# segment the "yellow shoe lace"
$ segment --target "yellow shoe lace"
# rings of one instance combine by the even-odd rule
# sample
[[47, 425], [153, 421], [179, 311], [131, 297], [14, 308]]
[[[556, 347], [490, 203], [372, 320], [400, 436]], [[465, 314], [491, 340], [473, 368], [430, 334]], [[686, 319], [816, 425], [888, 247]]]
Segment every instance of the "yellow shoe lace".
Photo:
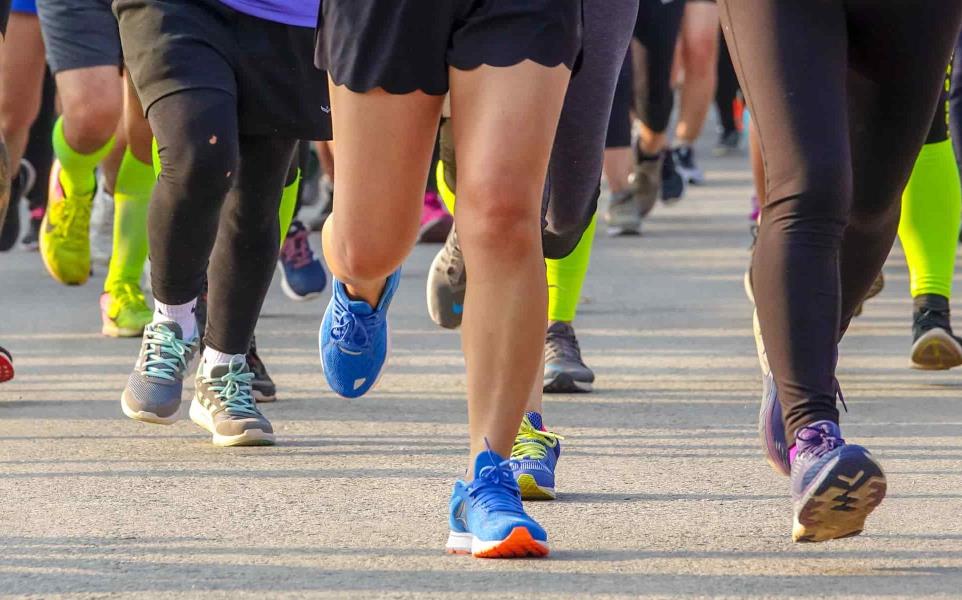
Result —
[[512, 448], [511, 458], [517, 460], [524, 458], [539, 460], [545, 458], [548, 449], [556, 447], [559, 441], [565, 438], [553, 432], [539, 430], [533, 427], [528, 417], [524, 416], [522, 423]]

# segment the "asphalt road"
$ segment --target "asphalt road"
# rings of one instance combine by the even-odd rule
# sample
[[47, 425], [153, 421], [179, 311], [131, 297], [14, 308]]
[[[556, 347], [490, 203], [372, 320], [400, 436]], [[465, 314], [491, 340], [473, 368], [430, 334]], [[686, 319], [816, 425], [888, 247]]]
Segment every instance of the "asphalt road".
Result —
[[552, 556], [547, 560], [489, 561], [443, 555], [450, 484], [466, 463], [466, 414], [458, 336], [433, 327], [424, 306], [424, 281], [435, 247], [420, 247], [411, 255], [392, 315], [395, 355], [378, 390], [362, 400], [344, 401], [327, 390], [317, 362], [316, 331], [326, 300], [294, 304], [273, 287], [257, 332], [261, 351], [279, 386], [279, 402], [264, 408], [279, 434], [276, 448], [219, 449], [189, 420], [167, 427], [136, 423], [121, 415], [119, 397], [139, 342], [101, 338], [97, 302], [102, 275], [82, 288], [62, 288], [45, 275], [38, 256], [19, 250], [0, 256], [0, 342], [15, 353], [18, 376], [0, 388], [0, 597], [368, 597], [419, 598], [749, 597], [962, 598], [962, 383], [957, 372], [928, 374], [908, 369], [911, 313], [904, 262], [897, 248], [886, 269], [888, 287], [855, 324], [843, 345], [840, 373], [850, 411], [844, 418], [846, 437], [872, 449], [888, 471], [890, 495], [859, 538], [816, 545], [793, 545], [787, 483], [765, 465], [754, 430], [760, 382], [751, 336], [750, 309], [740, 286], [747, 256], [749, 176], [743, 159], [705, 159], [711, 185], [691, 190], [683, 204], [657, 208], [640, 239], [608, 239], [600, 232], [577, 326], [587, 361], [599, 375], [595, 394], [551, 396], [546, 403], [547, 424], [566, 436], [559, 472], [559, 501], [528, 506], [551, 535]]

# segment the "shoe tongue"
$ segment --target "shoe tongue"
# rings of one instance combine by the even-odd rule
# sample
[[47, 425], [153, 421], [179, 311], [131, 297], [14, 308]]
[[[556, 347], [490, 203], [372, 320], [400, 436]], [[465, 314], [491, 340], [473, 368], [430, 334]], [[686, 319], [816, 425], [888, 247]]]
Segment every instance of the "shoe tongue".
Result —
[[548, 334], [565, 335], [569, 335], [573, 328], [572, 329], [571, 325], [563, 321], [551, 321], [547, 330]]
[[841, 433], [838, 425], [830, 421], [818, 421], [798, 430], [796, 434], [796, 444], [799, 453], [809, 448], [820, 445], [823, 437], [826, 436], [841, 439]]
[[499, 456], [496, 452], [486, 450], [479, 453], [475, 459], [474, 474], [476, 480], [480, 475], [481, 470], [489, 466], [497, 468], [500, 463], [504, 462], [505, 459]]
[[354, 300], [349, 300], [348, 305], [348, 310], [357, 315], [367, 316], [374, 313], [374, 308], [364, 301]]
[[542, 414], [535, 412], [526, 412], [526, 415], [533, 428], [539, 430], [544, 431], [543, 421]]
[[236, 372], [244, 372], [246, 369], [246, 361], [244, 355], [233, 355], [231, 358], [229, 363], [213, 365], [210, 370], [210, 378], [220, 378], [222, 377], [232, 370]]
[[155, 323], [154, 326], [161, 325], [165, 327], [174, 333], [177, 339], [183, 340], [183, 331], [180, 325], [174, 321], [163, 321], [165, 322]]

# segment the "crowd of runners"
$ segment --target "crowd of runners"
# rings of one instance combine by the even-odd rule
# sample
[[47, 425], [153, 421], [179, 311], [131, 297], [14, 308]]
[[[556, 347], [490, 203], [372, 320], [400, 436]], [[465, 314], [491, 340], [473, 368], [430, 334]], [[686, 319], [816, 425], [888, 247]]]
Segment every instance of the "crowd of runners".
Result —
[[[962, 342], [952, 334], [949, 306], [962, 207], [956, 148], [962, 137], [962, 72], [949, 65], [962, 27], [962, 0], [871, 2], [856, 0], [514, 0], [11, 0], [0, 0], [4, 35], [0, 58], [0, 251], [38, 251], [48, 275], [64, 285], [84, 285], [97, 268], [106, 272], [99, 308], [104, 336], [143, 338], [119, 406], [127, 417], [148, 424], [171, 424], [181, 418], [185, 379], [195, 375], [188, 416], [219, 446], [274, 445], [275, 431], [257, 404], [276, 400], [277, 389], [257, 351], [254, 329], [275, 270], [287, 297], [306, 301], [331, 288], [318, 339], [323, 374], [333, 392], [350, 399], [370, 393], [386, 367], [390, 350], [389, 313], [404, 261], [416, 242], [442, 243], [426, 280], [427, 313], [440, 328], [460, 328], [466, 369], [470, 461], [451, 495], [447, 551], [490, 558], [548, 555], [548, 533], [525, 512], [522, 500], [553, 499], [562, 438], [546, 426], [543, 394], [590, 392], [596, 376], [582, 357], [574, 324], [599, 220], [609, 236], [637, 235], [656, 204], [681, 201], [688, 185], [710, 185], [693, 151], [712, 109], [721, 125], [714, 153], [750, 156], [756, 183], [752, 207], [754, 246], [744, 288], [755, 308], [754, 331], [763, 378], [758, 432], [771, 467], [790, 478], [794, 540], [815, 542], [856, 535], [886, 494], [885, 472], [867, 449], [844, 441], [839, 424], [838, 344], [864, 301], [882, 290], [881, 269], [898, 235], [909, 266], [913, 303], [911, 361], [916, 368], [938, 370], [962, 365]], [[0, 347], [0, 382], [14, 377], [13, 357]], [[308, 242], [311, 230], [321, 230], [321, 262]]]

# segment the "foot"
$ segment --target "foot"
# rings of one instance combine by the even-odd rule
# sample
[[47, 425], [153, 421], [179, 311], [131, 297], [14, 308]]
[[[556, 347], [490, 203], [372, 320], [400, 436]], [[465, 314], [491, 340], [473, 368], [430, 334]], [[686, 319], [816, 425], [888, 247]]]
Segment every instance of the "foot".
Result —
[[0, 383], [2, 383], [13, 379], [15, 373], [12, 356], [9, 351], [2, 347], [0, 347]]
[[542, 557], [549, 553], [546, 531], [525, 512], [522, 505], [521, 493], [509, 463], [492, 451], [488, 450], [479, 454], [475, 460], [474, 480], [469, 483], [457, 480], [452, 493], [449, 516], [450, 532], [446, 547], [448, 554], [469, 554], [481, 558], [505, 558]]
[[67, 285], [80, 285], [86, 282], [90, 275], [91, 263], [89, 228], [93, 193], [86, 196], [67, 197], [60, 182], [61, 168], [59, 162], [55, 161], [51, 170], [49, 199], [40, 234], [40, 248], [43, 261], [48, 271], [55, 280]]
[[24, 234], [20, 242], [23, 249], [30, 251], [37, 251], [39, 247], [40, 230], [45, 210], [41, 207], [31, 209], [27, 230]]
[[281, 286], [284, 293], [293, 300], [298, 301], [308, 300], [321, 294], [327, 286], [327, 277], [323, 266], [315, 256], [310, 246], [307, 229], [300, 221], [293, 221], [280, 253], [279, 262], [282, 274]]
[[551, 321], [546, 331], [545, 348], [545, 365], [543, 387], [544, 393], [568, 393], [591, 392], [595, 376], [592, 370], [582, 360], [580, 348], [574, 329], [569, 323], [558, 321]]
[[159, 424], [172, 424], [178, 420], [184, 379], [197, 352], [198, 339], [184, 340], [181, 327], [173, 321], [149, 324], [145, 327], [140, 354], [133, 372], [129, 378], [121, 400], [123, 413], [134, 420]]
[[430, 267], [426, 286], [427, 305], [430, 318], [438, 325], [447, 329], [455, 329], [461, 325], [466, 287], [466, 274], [463, 256], [458, 241], [456, 229], [452, 228], [442, 248], [435, 257]]
[[713, 155], [721, 157], [737, 153], [741, 151], [742, 133], [736, 129], [728, 131], [723, 131], [720, 135], [718, 141], [713, 149]]
[[152, 311], [147, 305], [145, 297], [138, 284], [125, 282], [113, 286], [110, 290], [104, 292], [100, 298], [100, 303], [102, 322], [102, 334], [109, 337], [138, 337], [143, 334], [145, 326], [151, 322], [153, 315]]
[[251, 382], [253, 397], [257, 403], [270, 403], [276, 401], [276, 387], [267, 370], [265, 365], [257, 353], [256, 338], [252, 338], [250, 347], [245, 357], [249, 370], [255, 375]]
[[400, 269], [388, 278], [377, 306], [373, 307], [363, 300], [353, 300], [348, 296], [344, 284], [334, 278], [332, 298], [325, 312], [319, 331], [319, 341], [321, 364], [327, 381], [333, 391], [345, 398], [356, 398], [362, 396], [376, 384], [382, 374], [389, 352], [389, 338], [387, 312], [400, 280]]
[[193, 422], [211, 433], [213, 444], [220, 447], [273, 445], [275, 441], [272, 425], [258, 409], [252, 394], [251, 383], [254, 377], [242, 355], [233, 356], [229, 364], [212, 366], [208, 377], [204, 375], [205, 366], [203, 360], [198, 368], [195, 387], [195, 395], [190, 408], [190, 417]]
[[687, 181], [679, 172], [675, 163], [673, 153], [667, 150], [664, 153], [664, 160], [662, 164], [661, 181], [661, 195], [662, 199], [665, 204], [674, 204], [683, 198], [686, 189]]
[[561, 452], [560, 441], [563, 437], [544, 429], [541, 414], [533, 412], [527, 412], [524, 417], [518, 434], [513, 445], [511, 457], [511, 468], [520, 489], [523, 500], [552, 500], [556, 498], [555, 481], [555, 468]]
[[913, 344], [911, 350], [912, 367], [921, 370], [945, 370], [962, 364], [962, 340], [954, 335], [951, 325], [947, 299], [938, 296], [941, 306], [920, 306], [915, 309], [913, 317]]
[[659, 193], [662, 188], [663, 173], [666, 160], [670, 160], [670, 154], [666, 151], [660, 152], [653, 156], [644, 156], [637, 148], [634, 154], [635, 164], [632, 183], [636, 193], [642, 217], [646, 217], [650, 213], [657, 201]]
[[437, 194], [432, 191], [425, 194], [417, 243], [424, 243], [440, 244], [445, 242], [454, 224], [454, 219], [442, 206]]
[[106, 191], [106, 182], [102, 176], [98, 182], [98, 189], [94, 196], [92, 210], [90, 218], [90, 249], [91, 259], [94, 263], [104, 266], [108, 266], [113, 249], [113, 233], [115, 205], [113, 195]]
[[693, 147], [685, 145], [677, 147], [671, 151], [675, 167], [677, 171], [686, 182], [695, 185], [701, 185], [705, 183], [705, 175], [701, 168], [696, 164]]
[[793, 540], [797, 542], [818, 542], [858, 535], [862, 532], [866, 518], [883, 500], [887, 489], [886, 479], [881, 467], [866, 449], [860, 446], [846, 444], [842, 438], [838, 425], [829, 421], [820, 421], [800, 429], [796, 434], [795, 453], [791, 470], [792, 493], [794, 506]]
[[629, 188], [611, 195], [605, 217], [609, 235], [614, 236], [631, 236], [640, 235], [643, 216], [638, 195], [633, 189]]

